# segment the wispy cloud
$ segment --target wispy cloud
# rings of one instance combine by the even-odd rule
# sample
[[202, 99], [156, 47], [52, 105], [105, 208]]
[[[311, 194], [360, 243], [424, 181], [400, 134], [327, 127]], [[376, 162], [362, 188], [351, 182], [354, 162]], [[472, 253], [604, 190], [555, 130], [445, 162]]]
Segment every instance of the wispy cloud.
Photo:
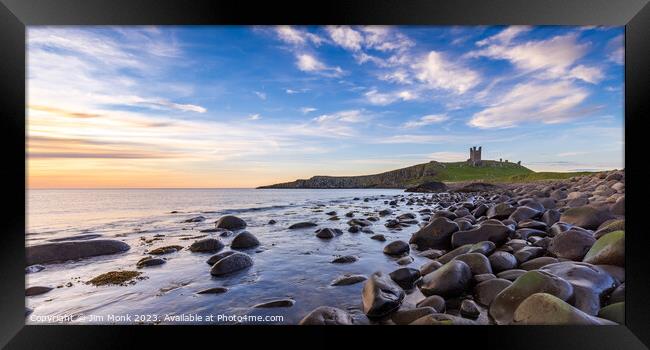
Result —
[[303, 53], [296, 56], [296, 64], [298, 68], [302, 71], [312, 73], [318, 73], [325, 76], [336, 77], [340, 76], [344, 73], [342, 69], [338, 66], [334, 67], [327, 66], [327, 65], [314, 56], [310, 54]]
[[409, 121], [404, 123], [402, 127], [407, 128], [413, 128], [420, 127], [428, 125], [440, 123], [449, 120], [448, 116], [444, 114], [435, 114], [433, 115], [427, 115], [423, 116], [416, 120]]

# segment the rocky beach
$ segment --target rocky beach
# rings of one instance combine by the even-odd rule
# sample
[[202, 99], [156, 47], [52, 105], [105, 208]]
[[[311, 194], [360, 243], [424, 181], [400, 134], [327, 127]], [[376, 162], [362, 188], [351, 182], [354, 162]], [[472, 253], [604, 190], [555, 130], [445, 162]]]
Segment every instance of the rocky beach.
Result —
[[[304, 193], [304, 199], [279, 205], [276, 196], [302, 190], [249, 190], [270, 196], [263, 206], [225, 210], [190, 209], [177, 206], [158, 213], [78, 229], [69, 227], [52, 234], [32, 231], [27, 237], [26, 298], [28, 323], [55, 323], [53, 316], [94, 314], [104, 316], [125, 313], [167, 315], [192, 314], [283, 315], [279, 324], [325, 325], [330, 324], [464, 325], [557, 324], [609, 325], [623, 323], [625, 295], [625, 171], [607, 171], [564, 179], [513, 183], [453, 183], [419, 186], [406, 193], [401, 190], [348, 190], [319, 198], [307, 198], [337, 190], [312, 190]], [[92, 320], [71, 317], [63, 322], [110, 323], [105, 317]], [[132, 323], [175, 323], [161, 317]]]

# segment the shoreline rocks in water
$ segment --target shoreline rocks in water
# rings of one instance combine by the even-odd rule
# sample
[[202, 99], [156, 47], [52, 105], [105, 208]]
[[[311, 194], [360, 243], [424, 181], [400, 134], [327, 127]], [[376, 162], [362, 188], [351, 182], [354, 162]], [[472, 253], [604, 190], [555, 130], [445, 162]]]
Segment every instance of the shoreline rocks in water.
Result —
[[129, 250], [130, 246], [122, 241], [103, 239], [87, 240], [50, 243], [26, 247], [26, 261], [27, 265], [41, 264], [68, 261], [98, 256], [115, 254], [124, 252]]
[[143, 273], [136, 271], [112, 271], [98, 276], [85, 283], [97, 286], [109, 285], [111, 284], [116, 285], [120, 285], [124, 286], [128, 284], [132, 284], [136, 282], [133, 280], [137, 278]]
[[244, 253], [238, 252], [234, 253], [226, 256], [216, 262], [211, 268], [210, 273], [215, 276], [221, 276], [236, 272], [247, 268], [252, 266], [253, 262], [252, 258], [248, 255]]

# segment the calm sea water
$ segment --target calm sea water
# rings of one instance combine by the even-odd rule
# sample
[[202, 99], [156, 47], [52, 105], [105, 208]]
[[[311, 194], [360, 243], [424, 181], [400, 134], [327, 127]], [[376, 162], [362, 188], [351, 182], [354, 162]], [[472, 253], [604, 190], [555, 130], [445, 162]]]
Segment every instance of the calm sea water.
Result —
[[[399, 268], [394, 259], [382, 253], [384, 245], [395, 239], [408, 240], [416, 225], [398, 232], [389, 230], [382, 224], [388, 219], [405, 212], [418, 213], [419, 207], [400, 206], [393, 214], [374, 223], [372, 230], [386, 235], [387, 242], [371, 240], [368, 233], [347, 233], [345, 213], [352, 210], [356, 217], [365, 217], [387, 207], [386, 201], [405, 194], [400, 190], [294, 190], [272, 189], [109, 189], [103, 190], [28, 190], [27, 195], [27, 245], [43, 243], [53, 239], [92, 233], [107, 238], [123, 240], [132, 247], [128, 252], [60, 264], [49, 264], [43, 271], [26, 275], [27, 286], [43, 285], [57, 288], [48, 293], [27, 298], [27, 306], [33, 309], [33, 316], [100, 316], [94, 321], [78, 318], [72, 322], [95, 323], [114, 323], [106, 320], [109, 315], [126, 314], [177, 315], [183, 314], [214, 315], [283, 315], [285, 324], [297, 323], [306, 313], [319, 306], [328, 305], [359, 312], [362, 283], [348, 286], [331, 286], [331, 281], [343, 273], [368, 274], [380, 270], [387, 273]], [[226, 277], [212, 277], [205, 261], [211, 254], [193, 253], [186, 250], [166, 255], [167, 264], [140, 270], [146, 278], [130, 286], [93, 286], [83, 283], [97, 275], [114, 270], [135, 270], [135, 263], [145, 255], [146, 250], [166, 245], [189, 246], [202, 229], [214, 227], [214, 221], [224, 214], [234, 214], [248, 222], [247, 230], [256, 235], [261, 242], [260, 247], [246, 251], [254, 260], [254, 267]], [[314, 229], [288, 230], [289, 224], [313, 219], [322, 227], [342, 228], [345, 234], [328, 241], [315, 238]], [[292, 307], [267, 309], [251, 308], [255, 304], [288, 296], [297, 302]], [[331, 259], [341, 255], [356, 255], [360, 260], [351, 264], [330, 264]], [[197, 295], [196, 291], [217, 286], [228, 287], [228, 293], [214, 295]], [[202, 223], [182, 223], [186, 219], [200, 215], [207, 217]], [[336, 211], [342, 220], [330, 222], [327, 211]], [[419, 267], [425, 260], [412, 254], [415, 260], [410, 266]], [[164, 235], [163, 240], [145, 243], [155, 235]], [[268, 225], [269, 219], [277, 220], [277, 225]], [[227, 246], [232, 237], [221, 238]]]

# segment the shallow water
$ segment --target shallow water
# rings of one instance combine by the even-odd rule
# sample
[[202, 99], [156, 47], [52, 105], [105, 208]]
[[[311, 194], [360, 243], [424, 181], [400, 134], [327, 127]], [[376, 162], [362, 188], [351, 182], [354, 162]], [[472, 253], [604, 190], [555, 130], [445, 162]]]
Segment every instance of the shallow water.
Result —
[[[329, 286], [334, 279], [344, 273], [369, 275], [376, 271], [390, 272], [400, 267], [395, 258], [382, 254], [383, 246], [397, 239], [407, 240], [419, 228], [415, 224], [400, 231], [390, 230], [383, 226], [386, 220], [407, 212], [416, 212], [424, 207], [400, 205], [389, 215], [372, 224], [371, 229], [386, 236], [387, 242], [371, 240], [371, 233], [348, 233], [345, 212], [354, 211], [358, 219], [388, 207], [384, 202], [404, 193], [400, 190], [180, 189], [167, 190], [129, 189], [125, 190], [28, 190], [26, 245], [42, 243], [54, 239], [86, 234], [99, 234], [104, 238], [118, 239], [130, 244], [131, 250], [121, 254], [103, 256], [59, 264], [49, 264], [44, 271], [25, 275], [27, 286], [59, 287], [47, 293], [27, 298], [27, 307], [34, 310], [27, 319], [27, 324], [46, 323], [140, 323], [134, 315], [150, 315], [143, 323], [180, 323], [163, 319], [167, 315], [201, 315], [205, 318], [214, 314], [213, 323], [232, 323], [233, 319], [216, 321], [218, 316], [270, 315], [283, 317], [271, 323], [294, 324], [316, 307], [326, 305], [350, 310], [354, 314], [360, 314], [362, 283], [345, 286]], [[167, 245], [189, 246], [195, 239], [182, 239], [198, 235], [219, 236], [215, 233], [199, 233], [201, 229], [214, 228], [214, 221], [224, 214], [234, 214], [247, 221], [247, 229], [260, 240], [262, 246], [244, 251], [253, 257], [254, 265], [250, 268], [225, 277], [211, 277], [206, 261], [211, 253], [193, 253], [186, 249], [162, 256], [168, 263], [139, 270], [145, 278], [127, 286], [92, 286], [84, 283], [97, 275], [114, 270], [135, 270], [135, 263], [144, 256], [146, 250]], [[296, 302], [292, 307], [274, 308], [252, 308], [256, 304], [282, 298], [291, 298]], [[330, 240], [316, 238], [314, 230], [321, 227], [341, 228], [345, 233]], [[288, 225], [305, 220], [317, 220], [319, 227], [288, 231]], [[341, 255], [356, 255], [360, 260], [351, 264], [331, 264], [330, 260]], [[228, 287], [228, 292], [220, 294], [195, 294], [200, 290], [218, 286]], [[415, 261], [408, 266], [417, 268], [428, 260], [410, 252]], [[207, 217], [202, 223], [181, 223], [185, 220], [200, 215]], [[327, 211], [337, 211], [340, 221], [330, 221]], [[109, 315], [132, 315], [130, 320], [113, 320]], [[162, 240], [146, 243], [142, 238], [149, 239], [158, 234], [165, 235]], [[37, 320], [42, 316], [64, 316], [73, 318]], [[265, 321], [240, 319], [241, 323], [270, 323]], [[221, 238], [228, 247], [233, 237]], [[276, 220], [278, 224], [268, 225], [270, 219]]]

